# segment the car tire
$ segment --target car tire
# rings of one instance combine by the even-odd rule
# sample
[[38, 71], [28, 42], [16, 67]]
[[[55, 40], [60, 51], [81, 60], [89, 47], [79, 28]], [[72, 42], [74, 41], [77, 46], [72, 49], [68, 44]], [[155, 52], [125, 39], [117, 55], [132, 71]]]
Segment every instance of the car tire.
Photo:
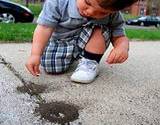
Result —
[[0, 14], [0, 22], [5, 23], [15, 23], [15, 18], [12, 14], [8, 13], [4, 13]]
[[142, 22], [141, 21], [140, 26], [144, 26], [144, 22]]

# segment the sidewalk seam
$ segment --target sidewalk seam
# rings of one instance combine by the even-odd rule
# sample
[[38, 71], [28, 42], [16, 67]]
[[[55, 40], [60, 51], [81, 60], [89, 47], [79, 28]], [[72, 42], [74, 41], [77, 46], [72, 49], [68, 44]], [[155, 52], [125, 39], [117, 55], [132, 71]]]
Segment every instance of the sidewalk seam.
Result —
[[24, 84], [27, 84], [27, 81], [23, 79], [21, 75], [17, 72], [11, 64], [12, 63], [7, 62], [0, 54], [0, 64], [4, 64], [17, 78]]
[[[26, 81], [19, 73], [20, 72], [17, 72], [13, 66], [12, 67], [11, 63], [7, 62], [0, 54], [0, 64], [2, 64], [6, 66], [13, 74], [15, 76], [24, 84], [25, 87], [28, 83], [33, 83], [34, 85], [34, 83], [30, 81]], [[38, 94], [34, 96], [40, 101], [38, 102], [42, 103], [46, 102], [46, 101], [42, 99], [42, 97]], [[32, 96], [31, 94], [30, 96]]]

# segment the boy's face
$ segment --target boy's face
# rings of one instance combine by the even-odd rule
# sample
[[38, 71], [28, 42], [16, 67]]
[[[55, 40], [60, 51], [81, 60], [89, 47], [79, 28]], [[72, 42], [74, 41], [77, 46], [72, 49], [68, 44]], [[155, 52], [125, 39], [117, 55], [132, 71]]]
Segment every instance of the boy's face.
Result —
[[77, 0], [77, 6], [79, 10], [79, 12], [82, 16], [87, 17], [94, 18], [98, 19], [103, 18], [108, 15], [114, 12], [112, 11], [108, 9], [108, 10], [101, 7], [99, 5], [100, 0]]

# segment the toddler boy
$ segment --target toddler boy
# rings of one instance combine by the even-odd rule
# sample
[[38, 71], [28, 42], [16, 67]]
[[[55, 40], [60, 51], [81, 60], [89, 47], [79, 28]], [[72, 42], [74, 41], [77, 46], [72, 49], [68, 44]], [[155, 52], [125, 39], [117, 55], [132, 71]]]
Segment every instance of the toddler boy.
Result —
[[119, 10], [123, 9], [129, 6], [139, 0], [46, 0], [42, 10], [37, 21], [38, 24], [35, 30], [33, 37], [33, 42], [32, 47], [31, 54], [26, 64], [27, 69], [29, 70], [32, 75], [37, 76], [40, 74], [39, 65], [41, 64], [45, 71], [53, 74], [64, 73], [69, 67], [75, 59], [79, 59], [79, 63], [76, 69], [71, 76], [71, 80], [75, 82], [86, 83], [90, 83], [95, 79], [99, 72], [98, 66], [99, 62], [105, 51], [108, 47], [110, 42], [113, 44], [113, 48], [110, 53], [106, 61], [110, 64], [117, 63], [123, 63], [128, 57], [129, 42], [125, 35], [123, 24], [124, 26], [124, 21]]

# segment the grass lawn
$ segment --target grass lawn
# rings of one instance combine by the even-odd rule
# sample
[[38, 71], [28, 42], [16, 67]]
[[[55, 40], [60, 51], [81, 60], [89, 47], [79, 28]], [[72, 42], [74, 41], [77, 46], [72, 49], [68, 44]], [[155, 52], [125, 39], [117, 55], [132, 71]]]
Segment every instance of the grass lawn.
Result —
[[29, 23], [25, 23], [21, 24], [23, 23], [11, 24], [6, 24], [0, 23], [0, 42], [4, 41], [9, 42], [13, 42], [11, 41], [18, 42], [28, 42], [32, 40], [32, 38], [33, 32], [36, 26], [35, 24]]
[[[10, 24], [6, 24], [0, 23], [0, 42], [30, 42], [32, 39], [33, 33], [36, 26], [36, 24], [28, 23], [22, 23]], [[160, 29], [131, 29], [127, 28], [126, 31], [126, 33], [129, 38], [130, 39], [135, 40], [133, 39], [144, 41], [150, 41], [152, 40], [157, 41], [155, 40], [160, 41]]]
[[156, 41], [160, 41], [160, 29], [155, 29], [157, 28], [153, 29], [126, 29], [126, 33], [129, 39], [133, 39], [145, 41], [150, 41], [148, 40], [152, 41], [150, 40]]
[[28, 8], [33, 12], [35, 17], [39, 17], [38, 16], [40, 13], [42, 8], [42, 4], [29, 4], [29, 7]]

